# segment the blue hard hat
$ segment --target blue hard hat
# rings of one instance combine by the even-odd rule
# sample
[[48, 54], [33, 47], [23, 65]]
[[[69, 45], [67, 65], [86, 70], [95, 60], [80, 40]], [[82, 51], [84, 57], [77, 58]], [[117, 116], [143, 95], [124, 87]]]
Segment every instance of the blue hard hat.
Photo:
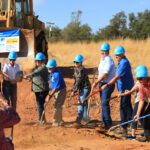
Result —
[[117, 55], [124, 54], [125, 52], [125, 50], [123, 46], [117, 46], [114, 51], [114, 54]]
[[142, 65], [138, 66], [135, 70], [136, 74], [136, 78], [138, 78], [142, 77], [147, 78], [148, 76], [148, 71], [146, 66]]
[[17, 53], [13, 51], [11, 51], [8, 56], [9, 59], [12, 60], [16, 60], [17, 58]]
[[55, 59], [51, 59], [47, 62], [46, 67], [49, 68], [53, 68], [57, 66], [56, 60]]
[[36, 55], [35, 60], [40, 61], [41, 61], [45, 60], [45, 56], [42, 52], [38, 52]]
[[73, 61], [76, 62], [80, 62], [78, 63], [83, 62], [84, 58], [81, 54], [80, 54], [76, 55], [76, 56]]
[[105, 51], [109, 51], [110, 49], [110, 45], [107, 43], [103, 43], [101, 46], [100, 50]]

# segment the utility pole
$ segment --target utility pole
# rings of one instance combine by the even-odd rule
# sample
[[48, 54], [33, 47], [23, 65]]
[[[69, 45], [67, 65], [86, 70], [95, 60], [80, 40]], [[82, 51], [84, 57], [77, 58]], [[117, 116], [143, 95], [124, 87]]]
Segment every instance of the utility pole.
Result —
[[51, 36], [52, 38], [52, 26], [56, 23], [49, 22], [45, 22], [48, 24], [49, 28], [49, 40], [50, 38]]

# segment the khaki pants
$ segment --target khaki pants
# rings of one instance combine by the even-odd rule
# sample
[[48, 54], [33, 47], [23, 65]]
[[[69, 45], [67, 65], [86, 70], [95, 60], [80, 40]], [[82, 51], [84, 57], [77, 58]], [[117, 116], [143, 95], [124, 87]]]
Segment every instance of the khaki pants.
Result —
[[55, 102], [54, 103], [54, 118], [53, 122], [60, 123], [62, 120], [62, 107], [64, 103], [66, 96], [66, 89], [66, 88], [59, 91], [57, 91], [54, 95]]

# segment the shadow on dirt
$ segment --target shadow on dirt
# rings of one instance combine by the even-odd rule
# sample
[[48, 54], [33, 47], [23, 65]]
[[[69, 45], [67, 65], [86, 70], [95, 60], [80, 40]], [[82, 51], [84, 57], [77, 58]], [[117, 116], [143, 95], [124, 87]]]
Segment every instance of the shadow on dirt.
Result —
[[[73, 66], [60, 66], [58, 67], [62, 73], [64, 78], [73, 78], [74, 68]], [[96, 73], [97, 69], [96, 67], [94, 68], [86, 68], [86, 72], [88, 75], [92, 75]]]

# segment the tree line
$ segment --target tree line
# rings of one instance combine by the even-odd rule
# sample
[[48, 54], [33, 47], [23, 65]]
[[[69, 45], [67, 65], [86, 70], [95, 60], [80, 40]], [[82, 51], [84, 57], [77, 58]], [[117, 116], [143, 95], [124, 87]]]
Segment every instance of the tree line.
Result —
[[47, 37], [51, 42], [62, 41], [62, 40], [68, 42], [76, 42], [78, 41], [83, 42], [87, 41], [85, 42], [104, 40], [120, 39], [121, 38], [123, 39], [128, 38], [132, 39], [139, 40], [147, 39], [150, 35], [150, 10], [145, 10], [144, 12], [140, 12], [136, 14], [132, 13], [129, 13], [127, 17], [124, 11], [121, 11], [116, 14], [110, 19], [109, 23], [106, 27], [99, 29], [96, 33], [92, 33], [92, 31], [91, 27], [87, 24], [83, 24], [81, 23], [81, 19], [82, 11], [79, 10], [75, 12], [72, 12], [71, 16], [71, 20], [67, 25], [67, 26], [62, 29], [56, 26], [51, 27], [51, 31], [49, 26], [47, 26], [45, 30]]

